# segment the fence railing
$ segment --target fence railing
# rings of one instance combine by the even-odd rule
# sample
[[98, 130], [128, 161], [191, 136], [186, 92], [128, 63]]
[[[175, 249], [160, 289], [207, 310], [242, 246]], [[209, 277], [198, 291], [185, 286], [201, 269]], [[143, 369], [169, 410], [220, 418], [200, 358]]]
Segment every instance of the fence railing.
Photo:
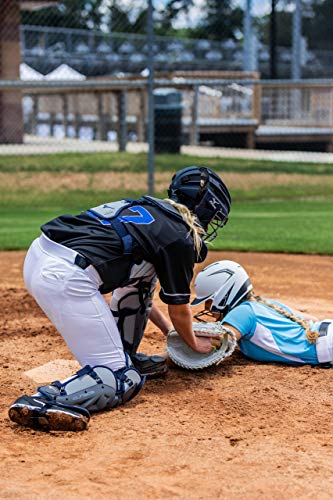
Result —
[[[244, 133], [247, 137], [246, 146], [253, 147], [254, 133], [261, 127], [293, 129], [317, 129], [319, 133], [330, 128], [333, 137], [333, 80], [317, 81], [268, 81], [237, 77], [236, 73], [227, 79], [184, 78], [179, 74], [168, 79], [156, 78], [155, 88], [170, 87], [177, 89], [181, 92], [182, 109], [182, 127], [183, 143], [196, 145], [205, 134]], [[0, 81], [0, 91], [21, 89], [25, 132], [33, 135], [94, 139], [119, 142], [121, 149], [125, 149], [127, 140], [142, 142], [147, 141], [147, 122], [148, 116], [147, 93], [147, 82], [144, 78], [135, 80], [123, 80], [119, 79], [64, 82], [59, 81], [13, 82]]]
[[298, 127], [333, 127], [333, 83], [329, 84], [311, 84], [306, 83], [285, 87], [272, 85], [268, 86], [262, 85], [261, 110], [261, 123], [266, 125]]

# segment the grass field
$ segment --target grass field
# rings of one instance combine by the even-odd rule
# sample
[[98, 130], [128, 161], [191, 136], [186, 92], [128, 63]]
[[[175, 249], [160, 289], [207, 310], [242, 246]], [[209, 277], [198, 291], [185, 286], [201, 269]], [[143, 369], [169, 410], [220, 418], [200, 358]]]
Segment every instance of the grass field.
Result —
[[[333, 254], [333, 166], [322, 164], [312, 164], [246, 160], [202, 158], [177, 155], [157, 155], [156, 160], [156, 196], [164, 197], [173, 172], [183, 167], [192, 164], [209, 166], [220, 173], [230, 188], [233, 200], [230, 222], [222, 232], [212, 248], [218, 250], [230, 250]], [[138, 197], [147, 191], [147, 154], [101, 153], [97, 154], [67, 154], [0, 157], [0, 206], [1, 210], [0, 249], [25, 249], [39, 233], [39, 226], [44, 222], [63, 213], [76, 213], [102, 202], [118, 199], [125, 196]]]

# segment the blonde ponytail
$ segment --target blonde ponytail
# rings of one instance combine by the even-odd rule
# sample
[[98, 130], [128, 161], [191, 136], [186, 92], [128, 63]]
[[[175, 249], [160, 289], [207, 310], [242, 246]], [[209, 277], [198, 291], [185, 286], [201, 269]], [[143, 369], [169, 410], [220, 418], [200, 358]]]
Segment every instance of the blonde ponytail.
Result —
[[189, 227], [190, 229], [189, 233], [192, 237], [194, 242], [194, 247], [199, 257], [202, 245], [202, 240], [200, 235], [205, 233], [204, 229], [201, 226], [197, 218], [185, 205], [178, 203], [173, 200], [169, 199], [164, 199], [170, 204], [177, 209], [183, 219]]
[[294, 314], [287, 311], [283, 308], [274, 303], [267, 301], [260, 296], [255, 294], [252, 290], [247, 296], [245, 300], [254, 301], [261, 303], [271, 308], [282, 315], [291, 320], [295, 322], [305, 329], [307, 341], [312, 344], [316, 344], [317, 338], [319, 337], [319, 333], [314, 331], [310, 329], [308, 322], [300, 318]]

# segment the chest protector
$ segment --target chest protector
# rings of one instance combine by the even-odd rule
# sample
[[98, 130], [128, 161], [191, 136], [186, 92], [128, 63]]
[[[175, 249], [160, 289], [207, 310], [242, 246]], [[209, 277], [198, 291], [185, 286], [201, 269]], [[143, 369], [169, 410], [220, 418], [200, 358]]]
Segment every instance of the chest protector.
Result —
[[[126, 223], [130, 222], [134, 224], [139, 223], [152, 223], [154, 219], [147, 210], [141, 211], [139, 207], [146, 204], [156, 207], [168, 216], [175, 219], [183, 224], [187, 227], [186, 223], [181, 216], [176, 208], [166, 201], [148, 196], [144, 196], [137, 200], [126, 198], [118, 201], [106, 203], [89, 209], [86, 214], [96, 219], [104, 226], [111, 226], [115, 230], [122, 241], [123, 245], [124, 255], [132, 255], [134, 246], [133, 239], [126, 227]], [[201, 253], [196, 262], [202, 262], [205, 258], [207, 254], [207, 247], [203, 242]], [[139, 217], [122, 216], [122, 212], [127, 209], [132, 209], [134, 213], [138, 213]]]
[[112, 226], [122, 241], [123, 245], [124, 255], [131, 255], [133, 251], [133, 240], [131, 236], [128, 232], [124, 224], [121, 220], [120, 215], [124, 209], [129, 208], [137, 202], [132, 199], [124, 199], [118, 201], [106, 203], [92, 208], [86, 211], [86, 214], [96, 219], [104, 226]]
[[[140, 206], [144, 204], [149, 204], [157, 207], [168, 215], [173, 217], [185, 224], [185, 223], [177, 210], [168, 203], [162, 200], [146, 196], [144, 196], [138, 200], [134, 200], [128, 198], [113, 202], [109, 202], [92, 208], [86, 211], [86, 214], [96, 219], [104, 226], [112, 226], [122, 240], [124, 249], [124, 255], [131, 255], [133, 248], [133, 241], [131, 236], [126, 229], [126, 223], [129, 222], [136, 224], [136, 219], [140, 220], [140, 224], [153, 222], [154, 218], [150, 215], [148, 211], [140, 212]], [[132, 208], [134, 213], [139, 212], [139, 217], [122, 216], [122, 212], [126, 209], [131, 209]]]

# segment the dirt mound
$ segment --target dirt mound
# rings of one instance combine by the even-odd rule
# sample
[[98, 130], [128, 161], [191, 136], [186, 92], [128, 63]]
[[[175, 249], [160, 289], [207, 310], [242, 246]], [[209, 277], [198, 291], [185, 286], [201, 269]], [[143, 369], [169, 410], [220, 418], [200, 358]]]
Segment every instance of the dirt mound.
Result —
[[[330, 498], [333, 485], [333, 418], [333, 370], [254, 363], [237, 352], [220, 366], [196, 374], [174, 367], [165, 378], [147, 382], [139, 395], [128, 404], [112, 411], [93, 416], [87, 432], [77, 434], [56, 432], [44, 433], [18, 427], [7, 419], [8, 405], [21, 394], [35, 391], [33, 383], [24, 375], [25, 371], [56, 359], [73, 359], [70, 352], [51, 324], [25, 290], [21, 276], [23, 252], [4, 252], [0, 257], [0, 273], [2, 277], [0, 340], [0, 428], [1, 435], [0, 462], [0, 498], [71, 499], [82, 497], [97, 499], [215, 498], [321, 498]], [[225, 258], [236, 260], [245, 266], [252, 278], [257, 292], [265, 296], [278, 298], [296, 307], [317, 313], [321, 318], [332, 316], [333, 291], [331, 286], [333, 275], [333, 257], [260, 254], [245, 254], [229, 252], [226, 256], [211, 252], [210, 261]], [[150, 324], [140, 349], [148, 354], [164, 351], [164, 337]]]

